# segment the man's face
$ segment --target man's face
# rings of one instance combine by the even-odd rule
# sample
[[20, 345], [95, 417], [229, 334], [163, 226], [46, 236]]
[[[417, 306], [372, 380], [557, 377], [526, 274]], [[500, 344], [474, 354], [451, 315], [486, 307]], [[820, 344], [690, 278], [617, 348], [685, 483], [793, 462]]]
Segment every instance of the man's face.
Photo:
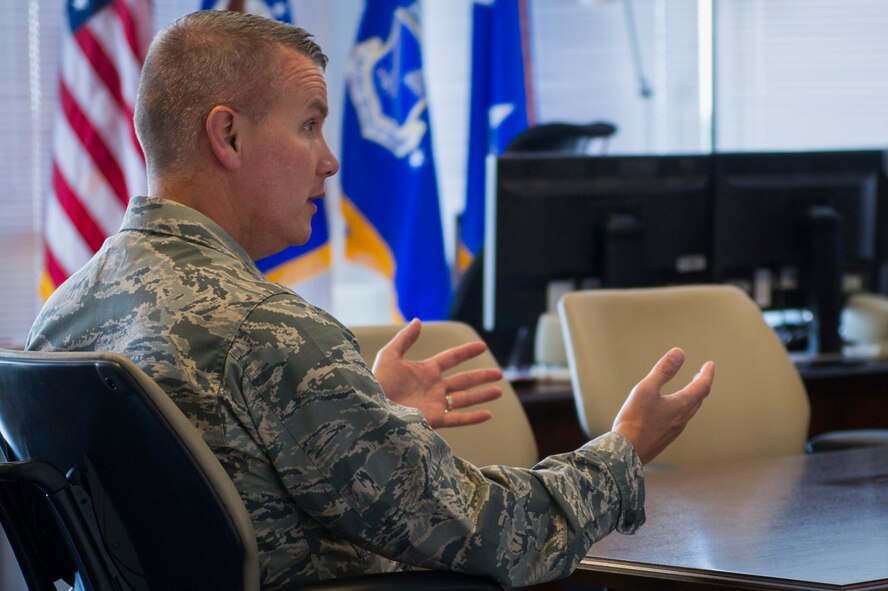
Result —
[[258, 257], [270, 255], [290, 245], [301, 245], [308, 241], [311, 233], [311, 219], [318, 207], [311, 201], [323, 197], [325, 179], [338, 171], [339, 164], [327, 145], [322, 130], [327, 113], [327, 94], [325, 78], [319, 67], [309, 58], [292, 50], [284, 50], [286, 55], [280, 75], [283, 91], [272, 104], [266, 117], [259, 123], [246, 125], [244, 160], [249, 205], [252, 215], [249, 238], [251, 255]]

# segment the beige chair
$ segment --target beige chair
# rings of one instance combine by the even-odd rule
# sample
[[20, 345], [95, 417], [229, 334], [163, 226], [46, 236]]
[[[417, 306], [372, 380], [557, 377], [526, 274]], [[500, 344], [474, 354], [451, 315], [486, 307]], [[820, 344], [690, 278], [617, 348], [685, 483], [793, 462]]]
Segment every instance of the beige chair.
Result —
[[804, 453], [810, 413], [806, 390], [790, 357], [774, 331], [764, 321], [759, 308], [743, 291], [731, 286], [707, 285], [703, 286], [581, 291], [565, 295], [559, 302], [575, 398], [581, 424], [590, 437], [607, 431], [632, 387], [647, 374], [653, 365], [670, 347], [679, 346], [687, 353], [684, 367], [663, 392], [672, 392], [685, 385], [707, 360], [715, 361], [715, 381], [710, 395], [680, 437], [657, 458], [657, 463], [684, 464], [707, 460], [734, 460]]
[[[490, 409], [494, 416], [491, 420], [479, 425], [442, 429], [437, 432], [451, 445], [455, 454], [479, 466], [498, 464], [529, 468], [539, 460], [535, 438], [522, 406], [510, 384], [502, 379], [497, 385], [502, 389], [503, 395], [500, 399], [482, 406]], [[408, 357], [415, 359], [427, 358], [447, 348], [480, 339], [479, 335], [468, 324], [452, 321], [425, 322], [419, 339], [409, 352]], [[372, 366], [378, 351], [403, 327], [396, 325], [350, 327], [360, 343], [363, 358]], [[490, 351], [456, 368], [452, 371], [499, 366]]]

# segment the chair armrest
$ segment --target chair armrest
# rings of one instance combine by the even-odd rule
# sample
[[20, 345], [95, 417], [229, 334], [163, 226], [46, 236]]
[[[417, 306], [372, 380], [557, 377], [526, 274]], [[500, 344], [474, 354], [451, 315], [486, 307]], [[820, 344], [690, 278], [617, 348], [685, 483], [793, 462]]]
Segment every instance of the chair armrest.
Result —
[[52, 465], [46, 462], [33, 460], [0, 463], [0, 481], [18, 482], [35, 486], [45, 494], [53, 494], [63, 489], [69, 484], [64, 475]]
[[0, 526], [6, 535], [24, 579], [30, 589], [55, 589], [55, 581], [64, 580], [73, 585], [73, 575], [75, 569], [66, 543], [57, 525], [47, 496], [66, 488], [68, 483], [63, 475], [53, 465], [39, 461], [15, 461], [11, 462], [0, 462]]
[[810, 453], [863, 447], [888, 446], [888, 429], [854, 429], [828, 432], [817, 435], [808, 440], [805, 446], [806, 453]]

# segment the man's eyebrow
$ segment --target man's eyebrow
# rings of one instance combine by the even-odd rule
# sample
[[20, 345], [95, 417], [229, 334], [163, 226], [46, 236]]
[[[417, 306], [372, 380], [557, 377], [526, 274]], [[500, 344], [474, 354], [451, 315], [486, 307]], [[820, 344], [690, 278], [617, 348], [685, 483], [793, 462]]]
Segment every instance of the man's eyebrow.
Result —
[[326, 119], [329, 113], [329, 109], [327, 103], [323, 101], [319, 100], [314, 100], [308, 105], [309, 110], [318, 111], [322, 117]]

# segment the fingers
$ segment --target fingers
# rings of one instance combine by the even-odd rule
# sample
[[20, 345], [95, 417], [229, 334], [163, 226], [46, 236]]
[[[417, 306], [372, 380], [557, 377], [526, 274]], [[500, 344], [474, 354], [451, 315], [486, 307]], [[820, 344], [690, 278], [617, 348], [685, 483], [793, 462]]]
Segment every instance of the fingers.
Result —
[[655, 365], [645, 379], [653, 381], [661, 387], [673, 378], [678, 372], [684, 363], [685, 357], [683, 350], [677, 347], [669, 350]]
[[501, 370], [497, 368], [483, 368], [481, 369], [470, 370], [454, 374], [445, 379], [447, 391], [465, 390], [486, 384], [489, 384], [500, 380], [504, 377]]
[[501, 388], [494, 386], [468, 391], [450, 392], [448, 396], [451, 402], [449, 409], [445, 411], [441, 419], [436, 421], [435, 428], [444, 428], [476, 424], [487, 421], [493, 416], [491, 411], [485, 409], [466, 411], [461, 409], [484, 403], [499, 398], [502, 394]]
[[398, 331], [394, 337], [383, 347], [380, 352], [384, 350], [395, 354], [399, 357], [403, 357], [410, 348], [415, 344], [419, 337], [421, 332], [421, 323], [418, 319], [414, 318], [405, 327]]
[[678, 372], [684, 363], [685, 357], [684, 353], [680, 348], [674, 347], [661, 357], [647, 375], [637, 385], [635, 389], [640, 392], [645, 392], [651, 395], [659, 396], [662, 389]]
[[[437, 364], [441, 371], [446, 371], [482, 354], [487, 350], [487, 345], [482, 341], [473, 341], [442, 351], [429, 359]], [[421, 333], [421, 322], [417, 319], [413, 319], [392, 338], [385, 346], [381, 348], [380, 353], [392, 354], [403, 358], [411, 347], [415, 344]]]
[[452, 409], [455, 410], [491, 401], [501, 397], [503, 392], [499, 387], [493, 386], [466, 391], [451, 391], [450, 394], [452, 401]]
[[445, 380], [447, 392], [452, 401], [452, 410], [464, 408], [494, 400], [502, 396], [502, 391], [500, 387], [493, 385], [489, 385], [485, 387], [480, 387], [500, 380], [503, 376], [502, 371], [496, 368], [485, 368], [466, 371], [451, 376]]
[[492, 418], [492, 413], [488, 410], [478, 410], [469, 412], [451, 412], [445, 414], [438, 428], [448, 428], [482, 423]]
[[695, 376], [690, 385], [701, 390], [705, 390], [704, 396], [708, 394], [714, 379], [714, 363], [711, 361], [707, 361], [701, 368], [701, 369]]
[[481, 341], [475, 341], [463, 344], [446, 350], [431, 357], [443, 371], [450, 369], [470, 359], [477, 357], [487, 350], [487, 345]]
[[689, 383], [670, 396], [685, 396], [695, 398], [703, 398], [709, 394], [714, 377], [714, 365], [712, 361], [707, 361], [693, 377]]
[[700, 370], [688, 384], [681, 390], [671, 396], [682, 396], [690, 399], [690, 418], [695, 414], [702, 404], [704, 399], [709, 395], [714, 378], [714, 365], [712, 361], [708, 361], [702, 366]]

